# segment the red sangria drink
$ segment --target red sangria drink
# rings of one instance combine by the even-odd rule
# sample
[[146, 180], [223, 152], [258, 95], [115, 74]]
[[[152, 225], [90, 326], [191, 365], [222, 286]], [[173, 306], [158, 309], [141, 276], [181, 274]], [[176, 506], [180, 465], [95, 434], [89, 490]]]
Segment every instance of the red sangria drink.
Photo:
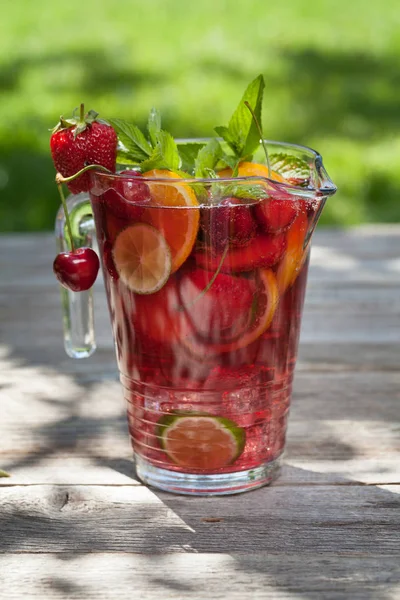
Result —
[[[245, 491], [270, 483], [277, 473], [284, 446], [305, 292], [311, 236], [325, 201], [336, 190], [324, 171], [320, 156], [309, 148], [260, 140], [256, 134], [250, 148], [239, 150], [239, 136], [233, 144], [234, 125], [228, 133], [217, 127], [223, 139], [175, 141], [159, 129], [154, 111], [149, 119], [148, 136], [155, 139], [155, 156], [132, 161], [115, 173], [97, 169], [90, 173], [90, 197], [121, 378], [128, 409], [128, 422], [138, 476], [147, 484], [169, 491], [190, 494], [227, 494]], [[122, 154], [143, 141], [136, 130], [111, 121], [121, 138]], [[257, 123], [257, 101], [249, 113], [248, 128]]]
[[[127, 173], [116, 176], [97, 174], [93, 176], [92, 201], [101, 257], [121, 376], [128, 407], [129, 428], [139, 476], [150, 484], [180, 492], [224, 493], [244, 490], [267, 483], [273, 477], [283, 451], [293, 375], [296, 358], [308, 266], [309, 238], [321, 208], [322, 198], [302, 198], [290, 193], [281, 176], [273, 171], [271, 179], [262, 180], [252, 173], [264, 173], [266, 166], [243, 164], [234, 186], [225, 171], [219, 181], [185, 181], [164, 170], [154, 170], [141, 176]], [[250, 194], [258, 190], [261, 199], [245, 198], [248, 185]], [[128, 198], [134, 188], [136, 200], [131, 204]], [[250, 185], [246, 173], [251, 169], [253, 179]]]

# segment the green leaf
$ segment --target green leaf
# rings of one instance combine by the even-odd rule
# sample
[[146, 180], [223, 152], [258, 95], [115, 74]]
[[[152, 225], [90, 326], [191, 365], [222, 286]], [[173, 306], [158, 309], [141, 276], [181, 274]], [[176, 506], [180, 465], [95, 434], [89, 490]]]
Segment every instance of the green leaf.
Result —
[[271, 169], [278, 172], [280, 174], [288, 181], [295, 185], [302, 185], [304, 186], [309, 184], [311, 174], [309, 166], [306, 161], [292, 155], [281, 153], [270, 154], [269, 158]]
[[155, 169], [167, 169], [173, 171], [179, 170], [181, 166], [181, 161], [176, 143], [171, 134], [163, 130], [161, 130], [157, 135], [156, 145], [152, 151], [148, 159], [144, 160], [141, 164], [141, 171], [144, 172]]
[[178, 143], [178, 149], [182, 162], [182, 169], [187, 172], [193, 175], [195, 168], [195, 160], [198, 154], [199, 150], [205, 146], [207, 142], [189, 142], [187, 143]]
[[116, 162], [119, 165], [134, 165], [136, 166], [140, 164], [140, 160], [133, 158], [131, 154], [125, 149], [121, 146], [118, 145], [117, 149], [117, 153]]
[[219, 136], [223, 138], [237, 155], [239, 147], [236, 139], [228, 127], [222, 126], [217, 126], [219, 127], [215, 127], [215, 130]]
[[150, 156], [152, 152], [152, 148], [142, 132], [137, 126], [120, 119], [110, 119], [110, 123], [116, 131], [120, 142], [126, 150], [126, 154], [130, 157], [132, 161], [140, 161], [144, 160]]
[[157, 136], [161, 130], [161, 116], [158, 110], [154, 108], [152, 108], [149, 115], [147, 127], [151, 142], [154, 148], [157, 143]]
[[237, 108], [231, 118], [228, 127], [216, 127], [215, 130], [230, 146], [238, 159], [244, 159], [253, 153], [259, 145], [260, 141], [260, 137], [252, 116], [245, 104], [246, 101], [250, 104], [259, 122], [261, 123], [261, 116], [263, 92], [265, 85], [263, 76], [259, 75], [256, 79], [249, 84]]
[[207, 143], [207, 145], [200, 149], [197, 156], [195, 160], [195, 178], [206, 178], [210, 177], [210, 171], [214, 172], [215, 167], [222, 156], [222, 149], [218, 140], [214, 138]]
[[3, 477], [10, 477], [10, 474], [5, 471], [4, 471], [0, 469], [0, 478]]
[[219, 170], [226, 168], [224, 167], [229, 167], [233, 170], [236, 166], [237, 164], [237, 159], [236, 157], [231, 155], [223, 154], [223, 155], [220, 160], [216, 166], [216, 169]]
[[247, 184], [233, 183], [233, 184], [221, 187], [220, 193], [225, 197], [234, 197], [242, 199], [259, 200], [267, 198], [268, 194], [266, 190], [262, 185], [256, 184]]

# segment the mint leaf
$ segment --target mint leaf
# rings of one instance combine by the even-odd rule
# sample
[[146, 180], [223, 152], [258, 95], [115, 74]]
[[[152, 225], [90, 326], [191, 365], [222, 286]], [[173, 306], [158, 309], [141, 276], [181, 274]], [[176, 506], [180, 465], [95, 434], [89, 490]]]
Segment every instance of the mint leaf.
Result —
[[154, 147], [157, 143], [157, 136], [161, 130], [161, 116], [158, 110], [154, 108], [152, 108], [149, 115], [147, 127], [151, 142]]
[[171, 134], [161, 129], [156, 136], [156, 144], [149, 157], [140, 164], [141, 171], [144, 172], [155, 169], [167, 169], [173, 171], [179, 170], [181, 166], [181, 161], [176, 143]]
[[266, 190], [262, 185], [256, 184], [241, 184], [236, 183], [223, 187], [223, 189], [221, 185], [221, 192], [224, 197], [234, 197], [244, 199], [258, 200], [267, 198], [268, 194]]
[[224, 167], [229, 167], [233, 170], [236, 168], [237, 164], [237, 158], [231, 155], [223, 154], [223, 155], [220, 160], [216, 166], [216, 169], [219, 170], [226, 168]]
[[310, 168], [306, 161], [292, 155], [281, 153], [276, 153], [269, 156], [271, 169], [278, 172], [280, 174], [291, 183], [295, 185], [308, 185], [310, 180]]
[[139, 162], [149, 157], [152, 152], [152, 148], [141, 131], [137, 126], [120, 119], [110, 119], [109, 121], [118, 134], [118, 138], [121, 145], [120, 150], [120, 154], [126, 154], [131, 161]]
[[244, 159], [253, 153], [259, 145], [260, 141], [260, 137], [256, 125], [250, 112], [244, 103], [247, 101], [252, 108], [259, 122], [261, 123], [261, 116], [263, 92], [265, 85], [263, 76], [259, 75], [256, 79], [249, 84], [237, 108], [231, 118], [228, 127], [216, 127], [215, 130], [228, 144], [234, 152], [237, 159]]
[[228, 127], [223, 126], [219, 126], [214, 128], [217, 134], [225, 140], [235, 153], [236, 155], [236, 151], [238, 147], [237, 145], [237, 141], [235, 137]]
[[131, 154], [124, 148], [119, 144], [118, 144], [117, 148], [117, 152], [116, 161], [117, 165], [132, 165], [136, 166], [140, 164], [140, 160], [136, 158]]
[[192, 177], [195, 169], [195, 160], [198, 154], [200, 149], [206, 145], [206, 142], [178, 142], [178, 149], [182, 162], [181, 168], [188, 173], [192, 173]]
[[218, 140], [214, 138], [207, 143], [207, 145], [200, 149], [195, 160], [195, 178], [208, 178], [214, 170], [218, 162], [222, 156], [222, 149]]

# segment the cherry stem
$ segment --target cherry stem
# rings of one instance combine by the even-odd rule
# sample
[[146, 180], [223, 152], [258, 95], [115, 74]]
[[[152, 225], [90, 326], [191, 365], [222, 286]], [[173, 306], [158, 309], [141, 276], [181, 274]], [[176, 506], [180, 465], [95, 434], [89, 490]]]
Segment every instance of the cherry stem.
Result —
[[78, 177], [90, 170], [99, 170], [109, 174], [114, 175], [114, 173], [105, 167], [101, 165], [92, 164], [86, 166], [79, 171], [72, 175], [68, 177], [63, 177], [61, 173], [56, 174], [56, 184], [63, 183], [68, 183], [74, 180]]
[[70, 239], [71, 248], [72, 252], [75, 252], [75, 247], [73, 239], [72, 229], [70, 220], [67, 206], [61, 183], [57, 183], [57, 185], [62, 204], [64, 212], [66, 224], [68, 232]]
[[271, 173], [269, 157], [268, 151], [265, 143], [262, 129], [260, 124], [254, 111], [247, 100], [244, 103], [249, 110], [255, 123], [259, 133], [261, 140], [262, 145], [265, 153], [267, 163], [268, 171], [268, 176], [271, 177]]

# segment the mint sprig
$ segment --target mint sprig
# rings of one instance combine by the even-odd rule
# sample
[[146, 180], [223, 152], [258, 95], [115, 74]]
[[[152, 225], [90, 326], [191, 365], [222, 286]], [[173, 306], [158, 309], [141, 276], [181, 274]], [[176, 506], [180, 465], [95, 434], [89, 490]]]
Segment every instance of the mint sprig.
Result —
[[264, 89], [265, 85], [263, 76], [259, 75], [256, 79], [249, 84], [238, 106], [232, 116], [227, 127], [223, 126], [216, 127], [215, 130], [227, 143], [234, 153], [236, 159], [236, 163], [250, 157], [258, 147], [260, 143], [260, 137], [257, 127], [251, 114], [245, 104], [246, 101], [251, 107], [259, 122], [261, 122], [262, 102]]
[[167, 169], [173, 171], [179, 170], [181, 166], [181, 160], [175, 140], [169, 132], [161, 130], [155, 134], [156, 143], [149, 157], [140, 163], [141, 172], [149, 171], [155, 169]]
[[206, 142], [198, 141], [192, 142], [182, 142], [178, 143], [178, 149], [182, 162], [181, 169], [188, 173], [192, 176], [195, 171], [195, 161], [198, 154], [200, 150], [206, 146]]
[[216, 167], [223, 154], [222, 149], [218, 140], [213, 137], [204, 147], [200, 149], [195, 160], [195, 178], [208, 178], [214, 176]]
[[131, 163], [138, 164], [152, 155], [152, 147], [142, 132], [137, 126], [120, 119], [110, 119], [109, 121], [118, 134], [119, 145], [118, 162], [125, 162], [119, 158], [124, 159]]

